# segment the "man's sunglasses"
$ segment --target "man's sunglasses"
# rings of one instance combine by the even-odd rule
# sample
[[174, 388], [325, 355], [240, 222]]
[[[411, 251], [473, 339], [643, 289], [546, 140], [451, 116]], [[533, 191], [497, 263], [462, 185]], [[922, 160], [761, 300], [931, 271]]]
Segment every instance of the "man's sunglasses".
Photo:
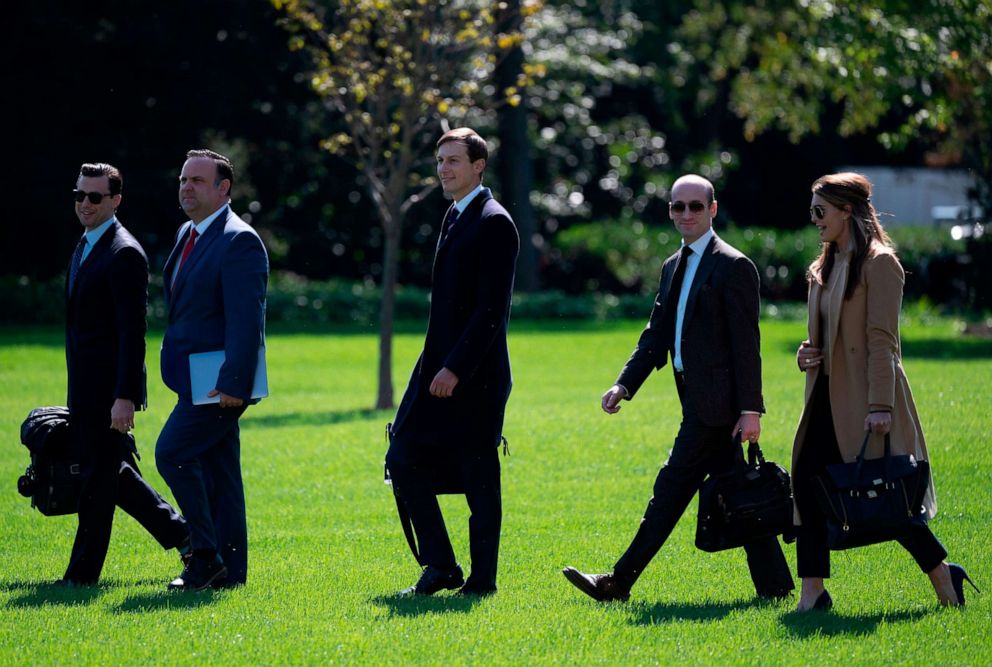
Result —
[[698, 200], [694, 200], [686, 204], [685, 202], [681, 201], [670, 202], [669, 205], [671, 210], [676, 213], [683, 213], [688, 206], [689, 210], [694, 213], [699, 213], [706, 209], [706, 204]]
[[820, 205], [815, 205], [810, 208], [810, 214], [811, 218], [814, 217], [818, 220], [823, 220], [826, 212], [824, 206]]
[[115, 196], [109, 193], [87, 192], [80, 190], [74, 190], [73, 192], [74, 198], [77, 203], [82, 203], [87, 197], [92, 205], [99, 205], [102, 201], [104, 197], [111, 197]]

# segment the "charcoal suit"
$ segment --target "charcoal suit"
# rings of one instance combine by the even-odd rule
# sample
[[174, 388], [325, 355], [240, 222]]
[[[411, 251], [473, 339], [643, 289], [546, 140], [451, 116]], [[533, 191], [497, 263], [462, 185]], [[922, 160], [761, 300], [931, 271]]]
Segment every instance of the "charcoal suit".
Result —
[[[714, 234], [703, 250], [688, 295], [682, 329], [681, 344], [682, 372], [673, 369], [683, 417], [670, 457], [658, 473], [652, 496], [633, 542], [614, 567], [614, 577], [628, 590], [669, 536], [708, 474], [728, 469], [735, 457], [731, 433], [742, 411], [763, 413], [759, 328], [759, 278], [753, 262]], [[627, 400], [633, 397], [653, 370], [661, 369], [675, 353], [675, 306], [680, 286], [672, 287], [681, 253], [675, 253], [665, 261], [654, 309], [634, 351], [616, 381], [627, 390]], [[775, 538], [765, 538], [745, 546], [752, 580], [759, 595], [777, 597], [795, 588], [780, 546]]]

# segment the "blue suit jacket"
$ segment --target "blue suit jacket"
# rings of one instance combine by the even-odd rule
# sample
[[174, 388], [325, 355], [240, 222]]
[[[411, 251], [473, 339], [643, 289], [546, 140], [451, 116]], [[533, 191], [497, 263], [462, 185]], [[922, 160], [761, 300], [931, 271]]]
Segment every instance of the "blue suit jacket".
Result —
[[231, 211], [229, 205], [199, 238], [176, 279], [175, 284], [170, 286], [173, 268], [179, 259], [193, 224], [190, 220], [179, 229], [174, 247], [165, 265], [165, 293], [169, 322], [161, 349], [161, 374], [166, 385], [181, 396], [190, 396], [189, 354], [224, 349], [225, 357], [215, 388], [225, 394], [244, 399], [250, 398], [259, 347], [264, 341], [266, 291], [268, 274], [268, 257], [262, 241], [254, 230]]

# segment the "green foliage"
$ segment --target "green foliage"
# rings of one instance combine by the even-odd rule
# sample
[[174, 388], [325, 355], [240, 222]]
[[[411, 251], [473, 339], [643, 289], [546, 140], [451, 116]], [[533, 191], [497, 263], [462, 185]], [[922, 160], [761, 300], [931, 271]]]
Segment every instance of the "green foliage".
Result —
[[[703, 554], [693, 547], [695, 502], [638, 583], [628, 604], [599, 605], [579, 594], [559, 573], [565, 564], [594, 571], [607, 571], [634, 535], [659, 466], [679, 425], [678, 400], [668, 368], [654, 375], [617, 416], [602, 414], [598, 401], [633, 348], [641, 322], [612, 325], [579, 333], [550, 327], [510, 332], [515, 381], [505, 421], [511, 456], [501, 457], [504, 511], [498, 595], [476, 603], [445, 593], [426, 600], [396, 600], [390, 594], [415, 580], [419, 571], [402, 537], [391, 492], [382, 482], [383, 426], [393, 413], [367, 410], [374, 393], [369, 370], [376, 360], [376, 338], [370, 335], [271, 335], [268, 342], [271, 396], [247, 411], [241, 429], [250, 546], [249, 584], [242, 589], [204, 594], [168, 594], [163, 585], [181, 569], [175, 552], [164, 552], [133, 519], [118, 511], [101, 587], [61, 590], [43, 584], [62, 575], [72, 544], [74, 517], [42, 518], [11, 486], [26, 464], [26, 450], [15, 442], [20, 421], [36, 405], [58, 403], [66, 390], [60, 330], [0, 332], [0, 430], [9, 437], [0, 451], [0, 560], [6, 564], [0, 588], [0, 665], [376, 664], [443, 665], [657, 664], [774, 665], [986, 665], [992, 663], [992, 643], [987, 632], [992, 605], [988, 534], [990, 473], [987, 450], [987, 415], [992, 414], [992, 393], [977, 391], [992, 373], [992, 349], [987, 342], [962, 340], [947, 320], [904, 328], [907, 371], [930, 447], [940, 510], [931, 527], [985, 593], [969, 592], [965, 610], [940, 609], [927, 578], [896, 543], [833, 554], [833, 613], [793, 615], [796, 596], [777, 604], [756, 602], [742, 553]], [[762, 446], [769, 459], [787, 465], [804, 383], [792, 360], [804, 327], [796, 321], [762, 325], [766, 414], [762, 420]], [[155, 469], [153, 445], [175, 399], [158, 381], [158, 355], [149, 352], [150, 410], [136, 416], [142, 472], [169, 500], [173, 497]], [[462, 497], [440, 499], [458, 558], [468, 567], [467, 511]], [[422, 333], [396, 336], [397, 382], [404, 381], [421, 348]], [[785, 546], [786, 557], [795, 573], [795, 547]]]
[[[580, 266], [600, 267], [607, 272], [574, 276], [576, 283], [593, 291], [604, 284], [620, 283], [626, 290], [648, 293], [656, 291], [663, 261], [676, 250], [680, 242], [678, 234], [668, 225], [648, 225], [636, 220], [618, 220], [594, 224], [575, 225], [559, 234], [556, 245], [567, 270], [578, 272]], [[730, 228], [717, 230], [721, 237], [753, 260], [760, 273], [763, 293], [768, 298], [793, 300], [806, 299], [806, 269], [819, 252], [820, 245], [815, 227], [807, 226], [794, 231], [765, 228]], [[952, 240], [945, 229], [897, 227], [889, 231], [904, 266], [911, 277], [907, 283], [907, 296], [912, 299], [929, 293], [931, 286], [927, 279], [930, 266], [939, 260], [946, 263], [951, 271], [959, 271], [955, 257], [967, 249], [964, 240]], [[600, 262], [580, 261], [586, 256], [596, 257]]]
[[712, 103], [714, 88], [730, 81], [729, 105], [744, 121], [745, 136], [751, 139], [772, 128], [786, 131], [794, 142], [808, 133], [819, 134], [826, 112], [839, 111], [838, 131], [845, 137], [875, 130], [888, 117], [899, 121], [896, 131], [880, 131], [879, 139], [887, 148], [901, 148], [923, 136], [940, 146], [932, 161], [939, 164], [954, 164], [962, 160], [976, 171], [977, 195], [988, 210], [992, 199], [992, 15], [992, 0], [885, 0], [881, 2], [806, 0], [797, 3], [769, 0], [758, 2], [699, 0], [682, 22], [679, 67], [687, 73], [700, 66], [708, 70], [712, 83], [701, 87], [698, 99], [702, 108]]

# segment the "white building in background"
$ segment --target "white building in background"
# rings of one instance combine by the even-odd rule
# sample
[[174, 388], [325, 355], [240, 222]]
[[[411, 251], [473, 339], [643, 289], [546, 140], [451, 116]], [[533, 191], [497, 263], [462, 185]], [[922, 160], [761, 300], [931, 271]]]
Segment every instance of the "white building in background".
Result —
[[838, 171], [854, 171], [864, 174], [873, 185], [872, 202], [881, 215], [882, 224], [886, 226], [931, 226], [937, 224], [952, 224], [980, 219], [981, 213], [968, 198], [968, 190], [975, 183], [972, 174], [966, 170], [900, 167], [866, 166], [845, 166]]

